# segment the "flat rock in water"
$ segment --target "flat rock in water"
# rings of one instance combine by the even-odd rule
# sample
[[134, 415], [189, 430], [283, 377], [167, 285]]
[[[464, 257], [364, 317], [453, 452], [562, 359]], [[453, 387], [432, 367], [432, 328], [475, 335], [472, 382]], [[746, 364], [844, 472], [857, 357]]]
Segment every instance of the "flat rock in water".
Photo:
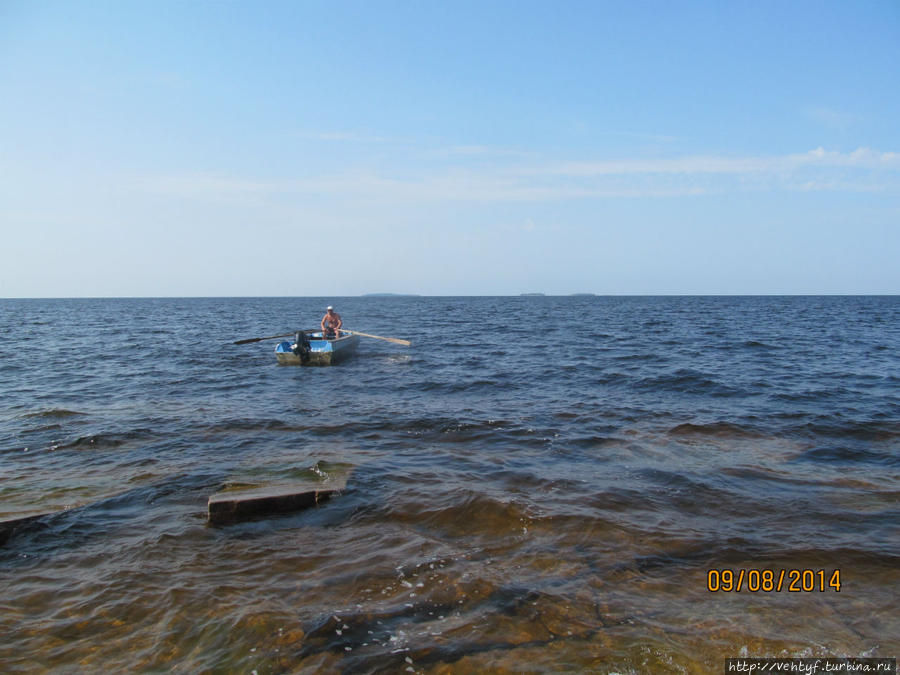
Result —
[[39, 521], [43, 519], [64, 514], [75, 513], [82, 509], [122, 495], [126, 491], [114, 491], [110, 493], [97, 495], [95, 500], [71, 504], [54, 508], [46, 506], [24, 510], [19, 513], [13, 512], [0, 515], [0, 545], [4, 544], [20, 531], [27, 530], [33, 526], [42, 527]]
[[308, 508], [328, 499], [333, 493], [342, 491], [346, 487], [347, 475], [330, 478], [326, 481], [311, 481], [281, 482], [265, 485], [232, 485], [208, 498], [208, 522], [213, 523], [226, 523], [273, 514], [289, 512]]
[[17, 530], [25, 528], [30, 524], [42, 518], [64, 512], [64, 510], [57, 510], [17, 517], [3, 517], [0, 521], [0, 546], [6, 543], [13, 535]]

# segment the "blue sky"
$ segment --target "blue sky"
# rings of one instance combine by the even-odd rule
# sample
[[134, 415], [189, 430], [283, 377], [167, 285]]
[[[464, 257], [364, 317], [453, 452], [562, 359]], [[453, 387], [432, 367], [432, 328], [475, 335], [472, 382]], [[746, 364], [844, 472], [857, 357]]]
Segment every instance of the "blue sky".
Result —
[[326, 295], [392, 292], [446, 295], [591, 292], [601, 294], [899, 293], [900, 278], [900, 2], [428, 2], [0, 2], [0, 297]]

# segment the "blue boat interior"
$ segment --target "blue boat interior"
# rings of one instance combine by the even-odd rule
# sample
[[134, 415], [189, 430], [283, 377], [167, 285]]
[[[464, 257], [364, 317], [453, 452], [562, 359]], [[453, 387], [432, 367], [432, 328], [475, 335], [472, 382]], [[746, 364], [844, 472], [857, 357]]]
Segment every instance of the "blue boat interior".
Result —
[[[332, 347], [330, 341], [320, 340], [310, 340], [310, 352], [319, 352], [332, 351]], [[292, 353], [292, 343], [287, 341], [282, 341], [277, 346], [275, 350], [278, 353]]]
[[[320, 352], [333, 351], [332, 345], [332, 341], [323, 339], [322, 331], [318, 332], [307, 333], [311, 352]], [[276, 346], [275, 353], [292, 353], [292, 343], [288, 341], [282, 341]], [[341, 337], [347, 337], [348, 333], [342, 333]]]

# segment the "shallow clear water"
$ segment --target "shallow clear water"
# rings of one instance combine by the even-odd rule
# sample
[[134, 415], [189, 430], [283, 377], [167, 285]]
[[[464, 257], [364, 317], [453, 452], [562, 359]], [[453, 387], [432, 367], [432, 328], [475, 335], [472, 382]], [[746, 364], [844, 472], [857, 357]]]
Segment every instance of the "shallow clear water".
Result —
[[[708, 672], [733, 656], [898, 655], [900, 624], [897, 616], [900, 551], [900, 297], [639, 297], [375, 298], [0, 300], [0, 519], [60, 510], [19, 528], [0, 549], [0, 663], [4, 672], [158, 670], [235, 672], [479, 672], [486, 671]], [[206, 525], [206, 499], [228, 481], [275, 479], [317, 464], [353, 466], [345, 492], [312, 510], [225, 526]], [[271, 341], [234, 347], [232, 340], [312, 328], [332, 302], [350, 329], [413, 340], [411, 348], [365, 338], [354, 358], [331, 368], [277, 367]], [[840, 569], [841, 591], [708, 592], [710, 570]]]

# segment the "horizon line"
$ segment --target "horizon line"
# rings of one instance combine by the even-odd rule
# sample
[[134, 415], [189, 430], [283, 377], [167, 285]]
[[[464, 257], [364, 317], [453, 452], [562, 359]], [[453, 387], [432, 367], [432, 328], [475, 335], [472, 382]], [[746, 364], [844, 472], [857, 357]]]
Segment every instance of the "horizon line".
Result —
[[900, 292], [856, 293], [852, 292], [816, 293], [594, 293], [590, 292], [556, 293], [524, 292], [515, 294], [424, 294], [384, 293], [345, 295], [189, 295], [182, 296], [174, 295], [94, 296], [18, 296], [0, 297], [0, 301], [11, 300], [116, 300], [191, 299], [309, 299], [332, 298], [418, 298], [528, 298], [595, 297], [602, 298], [625, 297], [899, 297]]

